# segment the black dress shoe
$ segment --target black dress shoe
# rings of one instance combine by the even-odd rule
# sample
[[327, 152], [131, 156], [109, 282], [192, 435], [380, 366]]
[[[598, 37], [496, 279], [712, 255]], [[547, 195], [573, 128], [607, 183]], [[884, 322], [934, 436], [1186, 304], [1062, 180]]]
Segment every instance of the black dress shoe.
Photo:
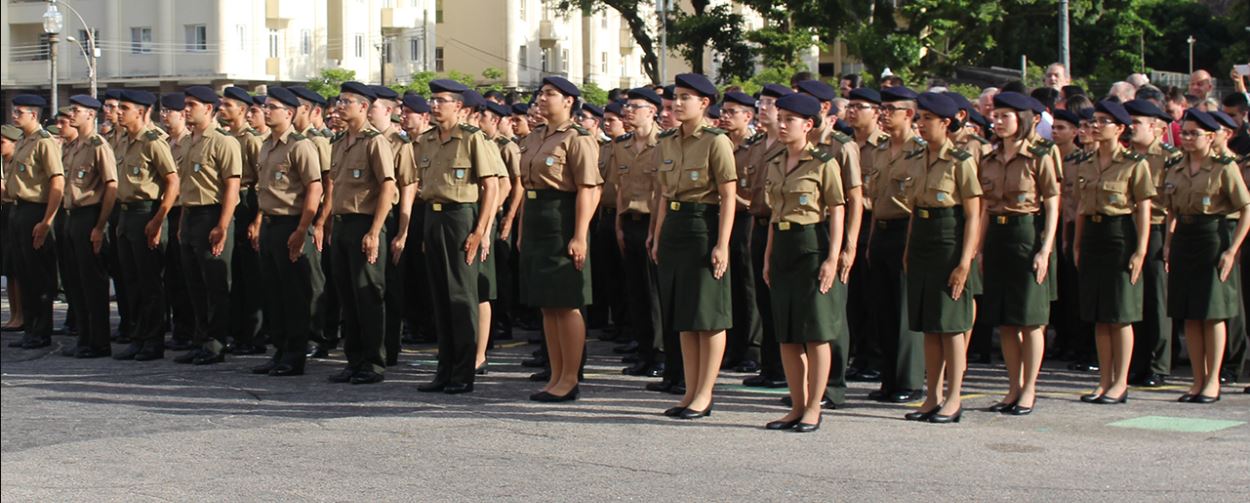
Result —
[[[836, 405], [832, 405], [832, 403], [827, 396], [822, 396], [820, 403], [821, 408], [836, 408]], [[789, 395], [781, 397], [780, 401], [784, 406], [791, 407], [793, 406], [792, 399]]]
[[908, 421], [912, 421], [927, 422], [936, 412], [940, 408], [935, 408], [929, 411], [916, 411], [905, 414], [904, 419]]
[[306, 358], [314, 358], [323, 359], [328, 357], [328, 350], [324, 347], [318, 344], [314, 345], [310, 345], [308, 350], [306, 353]]
[[488, 362], [484, 362], [475, 368], [475, 375], [487, 375], [487, 368]]
[[544, 370], [543, 371], [537, 372], [530, 375], [528, 379], [533, 382], [546, 382], [550, 380], [551, 376], [551, 370]]
[[883, 390], [879, 389], [871, 392], [867, 395], [867, 399], [875, 401], [884, 401], [887, 396], [887, 392]]
[[1218, 396], [1213, 397], [1199, 394], [1194, 396], [1194, 398], [1189, 402], [1200, 404], [1212, 404], [1220, 401], [1220, 397]]
[[799, 422], [799, 419], [788, 421], [773, 421], [766, 424], [765, 427], [766, 430], [789, 430], [794, 428]]
[[1016, 404], [1011, 407], [1003, 412], [1004, 415], [1021, 416], [1028, 415], [1032, 413], [1034, 409], [1035, 405], [1026, 407]]
[[143, 345], [136, 343], [129, 346], [121, 352], [112, 356], [116, 360], [133, 360], [138, 353], [143, 350]]
[[671, 417], [677, 417], [687, 408], [680, 406], [676, 406], [665, 410], [663, 413], [664, 416]]
[[1157, 373], [1152, 373], [1144, 378], [1139, 385], [1144, 387], [1155, 388], [1163, 386], [1167, 384], [1166, 381], [1165, 376]]
[[1103, 396], [1101, 393], [1088, 393], [1090, 394], [1085, 394], [1080, 397], [1080, 401], [1087, 403], [1097, 403], [1099, 399]]
[[443, 390], [444, 394], [458, 394], [473, 392], [473, 384], [469, 383], [453, 383], [445, 386]]
[[350, 383], [354, 385], [363, 384], [370, 384], [379, 383], [384, 381], [384, 375], [373, 371], [366, 370], [364, 371], [360, 371], [354, 374], [350, 379]]
[[958, 409], [953, 415], [945, 415], [937, 414], [936, 409], [934, 413], [929, 417], [928, 422], [938, 424], [959, 423], [962, 415], [962, 409]]
[[38, 349], [52, 345], [50, 337], [33, 337], [23, 343], [21, 347], [24, 349]]
[[1111, 397], [1108, 395], [1104, 394], [1096, 399], [1093, 403], [1102, 404], [1122, 404], [1126, 403], [1127, 399], [1127, 390], [1118, 397]]
[[204, 349], [193, 349], [183, 354], [173, 358], [173, 363], [186, 364], [190, 364], [204, 353]]
[[141, 362], [159, 360], [164, 360], [164, 350], [160, 347], [146, 347], [134, 355], [133, 360]]
[[849, 375], [845, 377], [848, 381], [867, 382], [875, 382], [880, 381], [881, 375], [879, 371], [872, 369], [862, 369], [853, 376]]
[[886, 401], [892, 403], [907, 403], [923, 399], [925, 395], [924, 390], [899, 390], [887, 396]]
[[534, 357], [536, 358], [523, 360], [520, 364], [524, 367], [531, 368], [542, 368], [546, 366], [549, 360], [545, 357]]
[[1187, 403], [1191, 402], [1196, 395], [1188, 393], [1185, 393], [1179, 397], [1176, 401], [1179, 403]]
[[346, 383], [350, 382], [351, 378], [355, 374], [355, 370], [349, 367], [348, 367], [335, 374], [328, 377], [327, 380], [333, 383]]
[[647, 377], [662, 377], [665, 371], [665, 363], [658, 363], [652, 365], [647, 369], [643, 375]]
[[1001, 413], [1005, 413], [1016, 405], [1019, 401], [1014, 401], [1010, 402], [999, 402], [987, 408], [987, 412]]
[[759, 362], [752, 360], [743, 360], [736, 365], [733, 369], [735, 372], [752, 374], [758, 372], [760, 368]]
[[416, 388], [420, 392], [442, 392], [447, 386], [447, 382], [437, 381], [438, 380], [420, 385]]
[[111, 348], [103, 349], [97, 349], [86, 347], [82, 348], [77, 348], [76, 354], [74, 356], [80, 359], [90, 359], [111, 356]]
[[668, 392], [674, 387], [674, 383], [672, 381], [664, 380], [660, 382], [656, 382], [648, 383], [644, 388], [649, 391], [662, 392]]
[[639, 361], [636, 363], [626, 368], [622, 369], [622, 374], [632, 376], [644, 376], [650, 366], [644, 362]]
[[819, 417], [816, 423], [807, 423], [799, 422], [794, 426], [792, 431], [799, 433], [808, 433], [818, 431], [822, 421]]
[[194, 365], [207, 365], [225, 362], [224, 352], [212, 352], [205, 350], [191, 362]]
[[776, 389], [777, 388], [783, 388], [787, 386], [787, 384], [784, 378], [777, 378], [761, 375], [745, 378], [742, 385], [752, 387], [759, 387]]
[[626, 343], [615, 347], [612, 350], [613, 353], [622, 355], [630, 353], [634, 353], [638, 351], [640, 345], [635, 341], [630, 341]]
[[254, 367], [250, 369], [250, 373], [261, 375], [268, 375], [272, 370], [279, 365], [275, 362], [271, 360], [259, 365]]
[[536, 393], [530, 396], [530, 400], [540, 402], [560, 402], [573, 401], [577, 400], [579, 393], [579, 388], [576, 384], [569, 392], [563, 395], [557, 395], [544, 391]]
[[280, 364], [273, 367], [268, 373], [269, 376], [281, 377], [292, 376], [304, 375], [304, 368], [301, 366], [296, 366], [288, 364]]
[[712, 409], [712, 405], [711, 402], [705, 410], [701, 411], [690, 408], [685, 408], [675, 417], [679, 419], [688, 420], [696, 419], [702, 417], [707, 417], [711, 415]]

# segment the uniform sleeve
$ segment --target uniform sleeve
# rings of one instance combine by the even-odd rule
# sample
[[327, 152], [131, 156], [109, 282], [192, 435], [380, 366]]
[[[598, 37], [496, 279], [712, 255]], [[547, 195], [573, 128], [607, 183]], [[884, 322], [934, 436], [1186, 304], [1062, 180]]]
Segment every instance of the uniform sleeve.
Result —
[[1236, 165], [1232, 163], [1224, 164], [1222, 176], [1224, 179], [1222, 184], [1226, 189], [1231, 208], [1235, 211], [1239, 211], [1250, 203], [1250, 191], [1247, 190], [1244, 179], [1239, 172]]
[[976, 168], [971, 158], [968, 159], [955, 161], [954, 170], [958, 192], [961, 197], [961, 204], [962, 200], [983, 195], [982, 189], [976, 172]]
[[222, 159], [219, 168], [219, 172], [222, 179], [242, 177], [242, 158], [241, 149], [238, 143], [234, 138], [224, 135], [214, 141], [214, 149], [218, 159]]
[[606, 183], [619, 186], [620, 180], [620, 176], [619, 169], [613, 169], [616, 166], [615, 155], [616, 150], [621, 147], [614, 142], [607, 145], [601, 152], [600, 165], [604, 168], [601, 170]]
[[[584, 136], [580, 134], [572, 137], [568, 144], [565, 162], [566, 168], [570, 168], [574, 183], [577, 188], [602, 185], [604, 181], [598, 169], [599, 147], [592, 136]], [[732, 170], [732, 161], [730, 166]]]
[[716, 135], [709, 150], [708, 171], [712, 179], [718, 185], [737, 180], [737, 175], [735, 163], [733, 155], [733, 146], [731, 140], [726, 135]]
[[485, 138], [485, 135], [478, 132], [464, 136], [464, 140], [469, 143], [470, 160], [473, 173], [478, 180], [497, 176], [502, 162], [498, 156], [498, 148]]
[[840, 166], [840, 175], [844, 189], [851, 189], [863, 185], [862, 173], [860, 160], [861, 154], [859, 145], [853, 141], [843, 144], [837, 160]]
[[844, 189], [844, 181], [842, 178], [839, 167], [835, 162], [831, 161], [823, 164], [821, 170], [821, 181], [823, 193], [823, 200], [826, 207], [830, 208], [846, 204]]
[[520, 153], [519, 146], [513, 142], [508, 142], [502, 150], [501, 155], [506, 171], [510, 177], [520, 177]]
[[1056, 156], [1048, 154], [1039, 158], [1038, 171], [1036, 175], [1037, 191], [1043, 200], [1044, 199], [1060, 195], [1061, 191], [1060, 178], [1060, 166], [1056, 160]]
[[289, 153], [289, 159], [291, 163], [292, 170], [298, 173], [301, 179], [305, 184], [320, 181], [322, 174], [318, 157], [317, 149], [312, 141], [297, 141]]
[[246, 134], [242, 137], [246, 140], [237, 140], [240, 144], [241, 164], [241, 172], [244, 176], [249, 174], [254, 178], [258, 175], [258, 171], [259, 154], [262, 142], [259, 137], [250, 134]]
[[1064, 178], [1063, 164], [1063, 160], [1058, 148], [1053, 146], [1048, 156], [1054, 166], [1056, 180], [1060, 183], [1062, 183]]
[[95, 164], [99, 173], [101, 181], [105, 183], [118, 181], [115, 153], [106, 141], [101, 141], [99, 146], [94, 147]]
[[1157, 195], [1156, 187], [1152, 180], [1148, 165], [1145, 160], [1140, 160], [1135, 163], [1131, 170], [1130, 189], [1134, 197], [1135, 201], [1141, 201], [1153, 198]]
[[317, 152], [319, 165], [318, 167], [321, 172], [325, 173], [329, 171], [331, 164], [331, 146], [328, 139], [323, 137], [316, 137], [312, 140]]
[[55, 140], [50, 138], [41, 140], [36, 144], [35, 151], [35, 155], [40, 161], [37, 165], [43, 166], [47, 172], [49, 178], [56, 176], [62, 176], [64, 172], [61, 147]]
[[159, 174], [162, 177], [177, 173], [177, 167], [173, 159], [171, 150], [168, 141], [161, 139], [146, 142], [147, 149], [152, 163], [152, 171]]
[[367, 147], [367, 155], [369, 159], [370, 167], [374, 175], [379, 182], [387, 180], [395, 180], [394, 156], [388, 140], [383, 135], [376, 135], [369, 139]]
[[395, 179], [398, 186], [403, 187], [417, 182], [417, 177], [415, 159], [413, 152], [413, 148], [411, 143], [403, 143], [398, 147], [399, 151], [395, 153]]

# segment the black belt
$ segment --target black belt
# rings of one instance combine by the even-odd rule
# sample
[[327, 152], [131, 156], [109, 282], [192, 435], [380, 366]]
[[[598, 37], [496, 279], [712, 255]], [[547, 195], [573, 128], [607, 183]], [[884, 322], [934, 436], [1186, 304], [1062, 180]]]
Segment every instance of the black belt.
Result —
[[281, 223], [285, 222], [294, 221], [298, 222], [302, 217], [301, 215], [271, 215], [267, 214], [262, 217], [264, 223]]
[[1179, 215], [1177, 218], [1180, 223], [1185, 224], [1208, 223], [1209, 222], [1222, 220], [1228, 217], [1224, 215]]
[[133, 202], [120, 203], [120, 207], [122, 211], [150, 211], [156, 203], [155, 201], [137, 201]]
[[783, 222], [775, 222], [774, 226], [777, 231], [787, 232], [788, 231], [799, 231], [814, 227], [821, 224], [796, 224], [789, 222]]
[[918, 218], [925, 219], [932, 219], [948, 217], [952, 217], [961, 214], [962, 210], [961, 206], [953, 206], [955, 207], [941, 208], [926, 208], [918, 207], [914, 209], [914, 213]]
[[676, 212], [704, 212], [721, 209], [719, 204], [708, 204], [691, 202], [669, 201], [668, 203], [668, 210]]
[[96, 204], [85, 205], [72, 208], [65, 208], [66, 215], [72, 215], [74, 212], [79, 211], [93, 209], [97, 210], [101, 207], [101, 203], [94, 203]]
[[1005, 225], [1020, 222], [1024, 220], [1030, 220], [1035, 216], [1032, 214], [1005, 214], [1001, 215], [990, 215], [989, 220], [991, 224]]
[[222, 205], [218, 204], [209, 204], [207, 205], [183, 206], [183, 211], [195, 213], [202, 212], [206, 212], [211, 210], [220, 211]]
[[649, 218], [651, 216], [646, 213], [642, 213], [634, 211], [629, 211], [629, 212], [618, 214], [618, 216], [624, 219], [635, 221], [641, 221]]
[[1127, 218], [1131, 218], [1131, 215], [1107, 215], [1101, 214], [1095, 213], [1097, 214], [1088, 215], [1087, 217], [1091, 222], [1096, 223], [1110, 222], [1115, 220]]
[[20, 208], [23, 207], [46, 207], [47, 203], [45, 202], [35, 202], [23, 200], [18, 200], [15, 205]]
[[428, 207], [435, 212], [441, 212], [455, 210], [467, 207], [476, 207], [478, 203], [462, 203], [456, 202], [452, 203], [438, 202], [429, 202]]
[[557, 200], [577, 197], [576, 196], [576, 192], [567, 192], [558, 190], [545, 189], [541, 190], [526, 190], [526, 199], [553, 200]]
[[885, 230], [905, 228], [909, 222], [909, 218], [898, 218], [896, 219], [880, 219], [876, 220], [876, 227], [879, 229]]

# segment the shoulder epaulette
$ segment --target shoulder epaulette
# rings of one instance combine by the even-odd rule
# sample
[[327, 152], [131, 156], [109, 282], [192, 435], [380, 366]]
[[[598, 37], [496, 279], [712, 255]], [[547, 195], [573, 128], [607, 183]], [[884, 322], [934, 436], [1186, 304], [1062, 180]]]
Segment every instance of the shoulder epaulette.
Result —
[[727, 134], [727, 131], [723, 129], [710, 126], [702, 126], [702, 131], [718, 135], [722, 135]]
[[744, 142], [745, 145], [752, 145], [766, 138], [766, 132], [761, 131], [747, 138]]
[[368, 128], [361, 132], [367, 138], [373, 138], [382, 134], [378, 131], [372, 128]]
[[1250, 154], [1246, 154], [1238, 158], [1237, 161], [1238, 164], [1244, 163], [1250, 161]]
[[579, 135], [584, 136], [590, 136], [590, 131], [583, 127], [577, 124], [571, 124], [571, 129], [575, 130]]
[[611, 143], [612, 143], [612, 139], [608, 139], [600, 138], [597, 142], [600, 147], [602, 147]]
[[1217, 163], [1222, 164], [1232, 164], [1236, 162], [1236, 158], [1230, 155], [1221, 155], [1220, 156], [1216, 156], [1212, 159]]
[[1177, 165], [1181, 163], [1185, 156], [1173, 156], [1165, 160], [1165, 168], [1170, 168]]
[[1030, 152], [1039, 157], [1047, 155], [1054, 146], [1053, 142], [1046, 140], [1042, 140], [1037, 143], [1029, 148]]
[[224, 129], [225, 128], [218, 127], [214, 129], [216, 130], [215, 131], [225, 136], [229, 136], [229, 132]]
[[38, 135], [42, 138], [48, 138], [53, 137], [51, 133], [45, 129], [40, 129], [38, 133]]
[[262, 136], [262, 133], [258, 130], [254, 128], [249, 127], [244, 131], [248, 134], [250, 134], [254, 136]]
[[100, 137], [101, 136], [97, 134], [93, 135], [90, 141], [91, 145], [98, 147], [104, 144], [104, 139]]
[[1180, 149], [1172, 145], [1166, 143], [1160, 142], [1161, 148], [1170, 154], [1175, 154], [1180, 152]]
[[307, 137], [297, 132], [292, 132], [289, 136], [292, 140], [298, 141], [307, 139]]
[[1145, 159], [1144, 155], [1134, 152], [1129, 151], [1125, 151], [1123, 155], [1126, 158], [1133, 161], [1141, 161]]
[[330, 141], [331, 143], [335, 143], [340, 140], [345, 136], [345, 132], [341, 132], [336, 134], [332, 137]]
[[974, 140], [983, 144], [987, 144], [987, 145], [991, 143], [988, 139], [980, 135], [976, 134], [971, 134], [971, 138]]
[[148, 131], [142, 136], [149, 141], [153, 141], [157, 140], [161, 138], [161, 133], [158, 131], [153, 129]]
[[954, 148], [949, 150], [951, 156], [956, 158], [958, 160], [963, 161], [967, 160], [973, 156], [970, 153], [962, 149]]
[[467, 132], [471, 134], [480, 131], [480, 128], [470, 125], [466, 123], [462, 123], [458, 125], [462, 130]]
[[912, 137], [912, 141], [921, 147], [927, 147], [928, 143], [927, 141], [922, 138], [918, 135]]
[[853, 141], [853, 138], [846, 134], [836, 130], [831, 133], [830, 137], [836, 141], [840, 143], [845, 144]]
[[1039, 140], [1036, 144], [1037, 146], [1041, 146], [1047, 149], [1051, 148], [1055, 145], [1053, 141], [1044, 138]]
[[822, 149], [810, 148], [809, 153], [815, 158], [823, 162], [828, 162], [833, 159], [832, 155], [826, 151]]
[[665, 130], [659, 133], [657, 137], [661, 138], [668, 137], [672, 136], [678, 132], [678, 128], [673, 128], [671, 129]]
[[506, 145], [512, 141], [509, 138], [501, 136], [502, 137], [496, 137], [494, 141], [501, 146]]
[[626, 133], [616, 137], [613, 141], [619, 142], [624, 141], [625, 141], [633, 137], [633, 133]]
[[330, 129], [329, 128], [325, 128], [321, 130], [322, 137], [323, 136], [329, 138], [334, 136], [334, 132]]
[[912, 159], [924, 154], [925, 148], [918, 148], [916, 149], [905, 153], [905, 159]]

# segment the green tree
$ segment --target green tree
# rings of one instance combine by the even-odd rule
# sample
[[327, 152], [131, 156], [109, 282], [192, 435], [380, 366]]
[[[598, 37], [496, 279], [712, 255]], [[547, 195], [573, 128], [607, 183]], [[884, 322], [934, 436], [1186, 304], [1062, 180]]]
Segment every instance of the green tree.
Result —
[[328, 98], [338, 96], [340, 89], [342, 83], [354, 80], [356, 76], [354, 71], [340, 68], [323, 69], [319, 77], [311, 80], [307, 83], [307, 87], [317, 93]]
[[695, 0], [691, 2], [694, 13], [689, 13], [679, 10], [674, 11], [668, 21], [668, 45], [677, 51], [688, 62], [695, 73], [705, 73], [704, 50], [710, 46], [719, 58], [719, 78], [723, 83], [736, 78], [748, 78], [753, 70], [752, 50], [741, 36], [744, 20], [742, 15], [732, 12], [728, 4], [721, 4], [708, 10], [709, 0]]
[[556, 9], [562, 12], [567, 12], [575, 9], [587, 14], [601, 11], [606, 8], [610, 8], [618, 12], [622, 19], [627, 25], [634, 39], [643, 52], [642, 62], [643, 70], [654, 83], [660, 83], [658, 59], [656, 51], [656, 43], [646, 20], [642, 15], [654, 6], [651, 0], [559, 0], [554, 5]]
[[607, 91], [601, 88], [594, 82], [587, 82], [580, 87], [583, 100], [586, 102], [600, 106], [606, 105], [608, 98]]

